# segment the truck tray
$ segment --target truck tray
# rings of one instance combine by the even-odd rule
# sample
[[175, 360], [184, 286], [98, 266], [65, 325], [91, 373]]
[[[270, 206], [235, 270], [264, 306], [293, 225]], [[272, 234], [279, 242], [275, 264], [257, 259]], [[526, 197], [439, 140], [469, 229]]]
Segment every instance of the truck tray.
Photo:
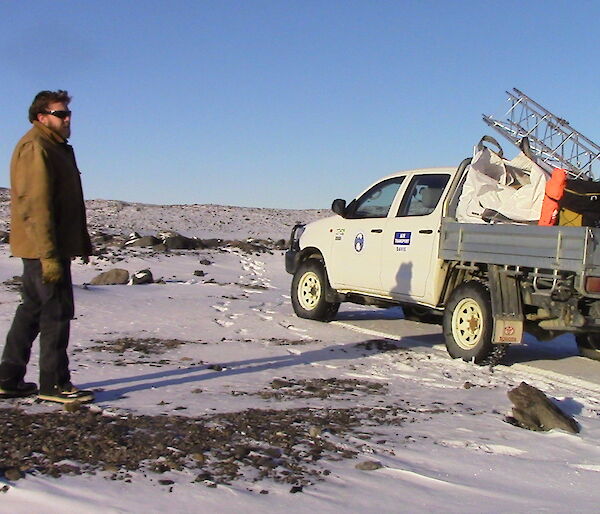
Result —
[[570, 271], [595, 275], [600, 273], [600, 229], [587, 227], [522, 225], [510, 224], [495, 224], [491, 225], [460, 223], [445, 217], [441, 226], [439, 257], [443, 259], [467, 262], [474, 262], [545, 269]]

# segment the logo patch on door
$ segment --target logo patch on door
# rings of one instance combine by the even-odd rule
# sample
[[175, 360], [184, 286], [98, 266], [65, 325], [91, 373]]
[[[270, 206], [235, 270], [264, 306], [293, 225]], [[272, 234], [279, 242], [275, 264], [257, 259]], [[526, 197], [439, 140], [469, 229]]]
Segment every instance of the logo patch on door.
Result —
[[354, 248], [356, 252], [361, 252], [364, 247], [365, 242], [364, 235], [363, 233], [358, 233], [355, 238], [354, 243]]
[[410, 245], [411, 239], [411, 232], [395, 232], [394, 237], [394, 245], [401, 246], [406, 246]]

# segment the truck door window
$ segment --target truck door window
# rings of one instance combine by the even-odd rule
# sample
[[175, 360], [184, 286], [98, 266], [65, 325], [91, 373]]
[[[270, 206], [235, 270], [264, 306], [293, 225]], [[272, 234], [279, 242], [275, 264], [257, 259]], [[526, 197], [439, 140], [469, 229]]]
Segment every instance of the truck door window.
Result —
[[421, 216], [429, 214], [434, 211], [439, 202], [446, 185], [450, 177], [448, 174], [427, 174], [423, 175], [417, 175], [413, 177], [400, 206], [397, 217], [408, 216]]
[[404, 176], [386, 180], [374, 186], [356, 200], [349, 205], [349, 209], [348, 218], [386, 218], [400, 186], [404, 179]]

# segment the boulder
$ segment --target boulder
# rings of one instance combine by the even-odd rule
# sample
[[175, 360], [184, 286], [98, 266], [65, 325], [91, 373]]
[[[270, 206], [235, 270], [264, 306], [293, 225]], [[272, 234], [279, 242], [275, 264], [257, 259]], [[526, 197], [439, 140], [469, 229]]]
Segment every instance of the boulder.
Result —
[[210, 239], [205, 239], [199, 240], [200, 244], [199, 244], [198, 248], [203, 249], [211, 249], [216, 248], [221, 246], [226, 243], [221, 239], [212, 238]]
[[90, 234], [93, 245], [99, 245], [113, 242], [116, 236], [100, 231], [92, 231]]
[[199, 239], [195, 237], [191, 238], [182, 235], [176, 232], [168, 231], [158, 232], [158, 237], [168, 250], [184, 249], [185, 250], [204, 249], [205, 247], [204, 243]]
[[195, 249], [196, 245], [195, 240], [179, 235], [174, 235], [163, 239], [163, 243], [167, 249]]
[[168, 230], [166, 230], [158, 232], [157, 236], [158, 238], [163, 240], [172, 237], [178, 236], [181, 235], [177, 232]]
[[570, 433], [578, 433], [580, 430], [578, 423], [571, 417], [562, 412], [542, 391], [524, 382], [522, 382], [519, 386], [509, 391], [508, 396], [510, 400], [514, 405], [512, 412], [512, 418], [508, 418], [508, 421], [520, 427], [535, 431], [549, 431], [553, 429], [560, 429]]
[[100, 274], [93, 278], [90, 284], [95, 285], [108, 285], [127, 284], [129, 280], [129, 273], [127, 270], [116, 268], [107, 271]]
[[129, 240], [125, 242], [124, 246], [135, 247], [152, 247], [161, 243], [161, 240], [153, 236], [143, 236], [138, 238]]
[[144, 269], [132, 275], [128, 285], [138, 285], [152, 283], [154, 282], [153, 275], [149, 269]]
[[355, 465], [355, 468], [359, 470], [370, 471], [376, 470], [382, 468], [383, 466], [379, 461], [375, 461], [369, 460], [368, 461], [364, 461], [360, 462]]

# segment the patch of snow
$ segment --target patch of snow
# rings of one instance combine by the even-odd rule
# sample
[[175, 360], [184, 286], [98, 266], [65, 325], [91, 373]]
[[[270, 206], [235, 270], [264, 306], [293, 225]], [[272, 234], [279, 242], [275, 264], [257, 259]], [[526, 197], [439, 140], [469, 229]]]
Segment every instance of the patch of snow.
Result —
[[[600, 392], [588, 391], [545, 377], [531, 377], [522, 366], [498, 366], [493, 370], [450, 359], [438, 345], [442, 342], [440, 327], [406, 322], [395, 340], [375, 330], [370, 335], [333, 323], [317, 323], [294, 316], [289, 298], [290, 277], [285, 273], [283, 251], [251, 255], [236, 251], [202, 250], [164, 254], [127, 251], [117, 265], [132, 273], [149, 268], [160, 283], [136, 286], [89, 286], [92, 277], [114, 266], [96, 258], [88, 265], [73, 261], [76, 307], [70, 346], [73, 381], [79, 386], [96, 390], [95, 412], [114, 417], [133, 415], [197, 417], [255, 409], [287, 409], [370, 408], [391, 415], [394, 405], [403, 409], [392, 424], [373, 421], [346, 435], [327, 430], [315, 436], [357, 453], [354, 458], [322, 459], [314, 465], [327, 473], [294, 495], [289, 484], [243, 475], [226, 485], [195, 481], [197, 472], [186, 468], [159, 474], [141, 470], [130, 473], [130, 481], [113, 480], [108, 472], [56, 478], [30, 473], [16, 482], [0, 479], [1, 510], [9, 512], [147, 512], [176, 511], [333, 513], [346, 512], [518, 512], [557, 511], [597, 512], [600, 494], [597, 484], [600, 467]], [[87, 203], [91, 226], [120, 233], [153, 234], [160, 230], [172, 230], [188, 236], [224, 238], [287, 238], [294, 223], [328, 215], [326, 211], [285, 211], [217, 206], [163, 206], [96, 200]], [[512, 407], [505, 393], [525, 379], [556, 398], [569, 399], [571, 411], [583, 428], [579, 435], [528, 432], [504, 422]], [[298, 386], [295, 396], [276, 399], [272, 385], [274, 380], [356, 380], [385, 388], [377, 394], [352, 387], [325, 398], [301, 395], [307, 392]], [[114, 352], [110, 344], [121, 338], [187, 341], [153, 356], [130, 349]], [[19, 299], [16, 290], [0, 285], [0, 338], [4, 339]], [[8, 245], [0, 245], [0, 278], [1, 282], [21, 273], [21, 261], [10, 257]], [[57, 412], [61, 407], [21, 400], [16, 404], [26, 412]], [[38, 345], [36, 341], [27, 380], [37, 380]], [[372, 308], [344, 304], [340, 312], [360, 316]], [[382, 467], [371, 471], [356, 469], [357, 462], [378, 461]], [[373, 338], [393, 345], [378, 350]], [[16, 405], [12, 400], [0, 400], [0, 409]], [[194, 271], [202, 268], [206, 275], [194, 278]], [[160, 479], [172, 480], [173, 485], [161, 485]], [[202, 258], [210, 259], [212, 265], [200, 265]], [[392, 309], [383, 316], [398, 315]]]

